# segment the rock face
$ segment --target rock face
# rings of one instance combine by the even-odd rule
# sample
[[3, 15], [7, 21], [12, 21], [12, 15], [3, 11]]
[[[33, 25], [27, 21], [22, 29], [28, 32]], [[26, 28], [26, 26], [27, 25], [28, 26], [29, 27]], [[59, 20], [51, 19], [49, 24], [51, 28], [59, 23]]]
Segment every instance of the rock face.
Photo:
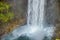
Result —
[[[60, 40], [60, 0], [55, 0], [56, 2], [54, 7], [55, 11], [55, 15], [53, 19], [55, 20], [54, 22], [56, 29], [54, 35], [54, 39], [53, 37], [54, 40], [59, 39]], [[55, 18], [56, 19], [54, 19], [54, 18]]]
[[26, 19], [27, 7], [27, 0], [5, 0], [7, 1], [3, 0], [4, 2], [8, 2], [11, 6], [12, 8], [11, 9], [12, 13], [13, 11], [15, 16], [14, 19], [0, 27], [0, 37], [4, 34], [6, 34], [10, 32], [16, 28], [17, 28], [17, 24], [19, 26], [20, 25], [24, 25], [26, 23]]
[[56, 25], [56, 39], [59, 39], [60, 40], [60, 0], [57, 0], [56, 9], [57, 7], [56, 11], [57, 9], [57, 14]]
[[48, 22], [46, 23], [48, 24], [44, 23], [47, 25], [52, 24], [56, 27], [56, 29], [54, 35], [54, 39], [57, 40], [55, 39], [60, 39], [60, 0], [46, 0], [46, 3], [45, 10], [47, 10], [45, 13], [45, 22]]
[[45, 24], [48, 25], [55, 25], [56, 13], [57, 13], [56, 8], [56, 0], [46, 0], [45, 11], [46, 9], [45, 14]]
[[9, 0], [8, 2], [10, 3], [12, 7], [12, 12], [13, 10], [15, 14], [15, 18], [24, 18], [26, 14], [27, 8], [27, 0]]

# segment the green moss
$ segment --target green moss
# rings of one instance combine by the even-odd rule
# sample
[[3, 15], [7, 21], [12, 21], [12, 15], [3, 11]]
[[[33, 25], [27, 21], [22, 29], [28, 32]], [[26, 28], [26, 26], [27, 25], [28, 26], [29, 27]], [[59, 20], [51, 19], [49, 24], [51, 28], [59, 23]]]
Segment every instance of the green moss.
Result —
[[[11, 8], [10, 4], [4, 3], [5, 2], [0, 2], [0, 21], [5, 23], [6, 22], [7, 22], [13, 18], [14, 17], [14, 13], [12, 12], [10, 12], [10, 6]], [[4, 11], [5, 11], [5, 12], [4, 13]]]

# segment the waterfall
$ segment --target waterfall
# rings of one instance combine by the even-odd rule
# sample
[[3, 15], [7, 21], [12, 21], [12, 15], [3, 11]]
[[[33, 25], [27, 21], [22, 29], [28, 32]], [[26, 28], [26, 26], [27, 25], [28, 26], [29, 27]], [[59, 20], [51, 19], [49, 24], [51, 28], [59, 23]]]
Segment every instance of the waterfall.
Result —
[[[30, 38], [32, 40], [51, 40], [51, 38], [53, 35], [54, 29], [53, 25], [49, 25], [49, 27], [45, 27], [44, 24], [45, 16], [44, 18], [45, 14], [45, 6], [44, 8], [46, 0], [28, 0], [28, 9], [27, 13], [28, 11], [27, 20], [27, 24], [23, 26], [21, 26], [8, 35], [1, 39], [6, 40], [13, 40], [18, 38], [19, 36], [19, 39], [22, 35], [24, 39], [25, 35], [26, 36]], [[23, 40], [23, 39], [22, 38], [22, 40]]]
[[[44, 26], [44, 20], [45, 20], [45, 11], [47, 11], [45, 10], [45, 2], [46, 2], [46, 0], [28, 0], [28, 16], [27, 16], [27, 24], [28, 26], [30, 28], [27, 34], [29, 34], [30, 33], [31, 35], [28, 35], [35, 39], [34, 40], [43, 40], [43, 39], [45, 40], [51, 40], [51, 37], [53, 36], [54, 28], [53, 25], [49, 25], [49, 27], [46, 27]], [[47, 37], [47, 39], [44, 39], [45, 37]], [[40, 34], [40, 35], [39, 35]], [[32, 36], [31, 35], [32, 35]]]
[[27, 21], [27, 25], [38, 25], [43, 26], [44, 14], [44, 6], [45, 0], [28, 0], [28, 12]]

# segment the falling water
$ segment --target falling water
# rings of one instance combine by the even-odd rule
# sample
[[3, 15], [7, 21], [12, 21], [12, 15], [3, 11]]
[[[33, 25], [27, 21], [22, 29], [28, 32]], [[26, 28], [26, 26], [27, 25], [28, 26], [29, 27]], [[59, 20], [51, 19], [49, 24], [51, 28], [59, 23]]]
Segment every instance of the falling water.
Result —
[[42, 26], [43, 25], [44, 15], [44, 6], [45, 0], [28, 0], [28, 15], [27, 24], [30, 25], [38, 25]]

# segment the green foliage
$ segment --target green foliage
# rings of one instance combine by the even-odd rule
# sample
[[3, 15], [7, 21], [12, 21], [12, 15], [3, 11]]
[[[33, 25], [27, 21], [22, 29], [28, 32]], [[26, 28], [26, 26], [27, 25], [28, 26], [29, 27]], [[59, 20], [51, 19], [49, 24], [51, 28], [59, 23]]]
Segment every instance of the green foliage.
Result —
[[[11, 11], [9, 10], [11, 6], [10, 5], [6, 3], [0, 2], [0, 21], [3, 22], [7, 22], [13, 18], [14, 17], [14, 13], [13, 12], [9, 12]], [[4, 13], [4, 11], [5, 11], [5, 12]]]
[[14, 16], [14, 14], [12, 13], [8, 13], [5, 15], [1, 13], [0, 16], [0, 20], [3, 22], [7, 22], [13, 18]]
[[11, 12], [7, 13], [6, 16], [10, 19], [12, 19], [14, 16], [15, 15]]
[[5, 10], [3, 9], [7, 9], [7, 11], [10, 7], [10, 5], [6, 3], [0, 2], [0, 11]]

